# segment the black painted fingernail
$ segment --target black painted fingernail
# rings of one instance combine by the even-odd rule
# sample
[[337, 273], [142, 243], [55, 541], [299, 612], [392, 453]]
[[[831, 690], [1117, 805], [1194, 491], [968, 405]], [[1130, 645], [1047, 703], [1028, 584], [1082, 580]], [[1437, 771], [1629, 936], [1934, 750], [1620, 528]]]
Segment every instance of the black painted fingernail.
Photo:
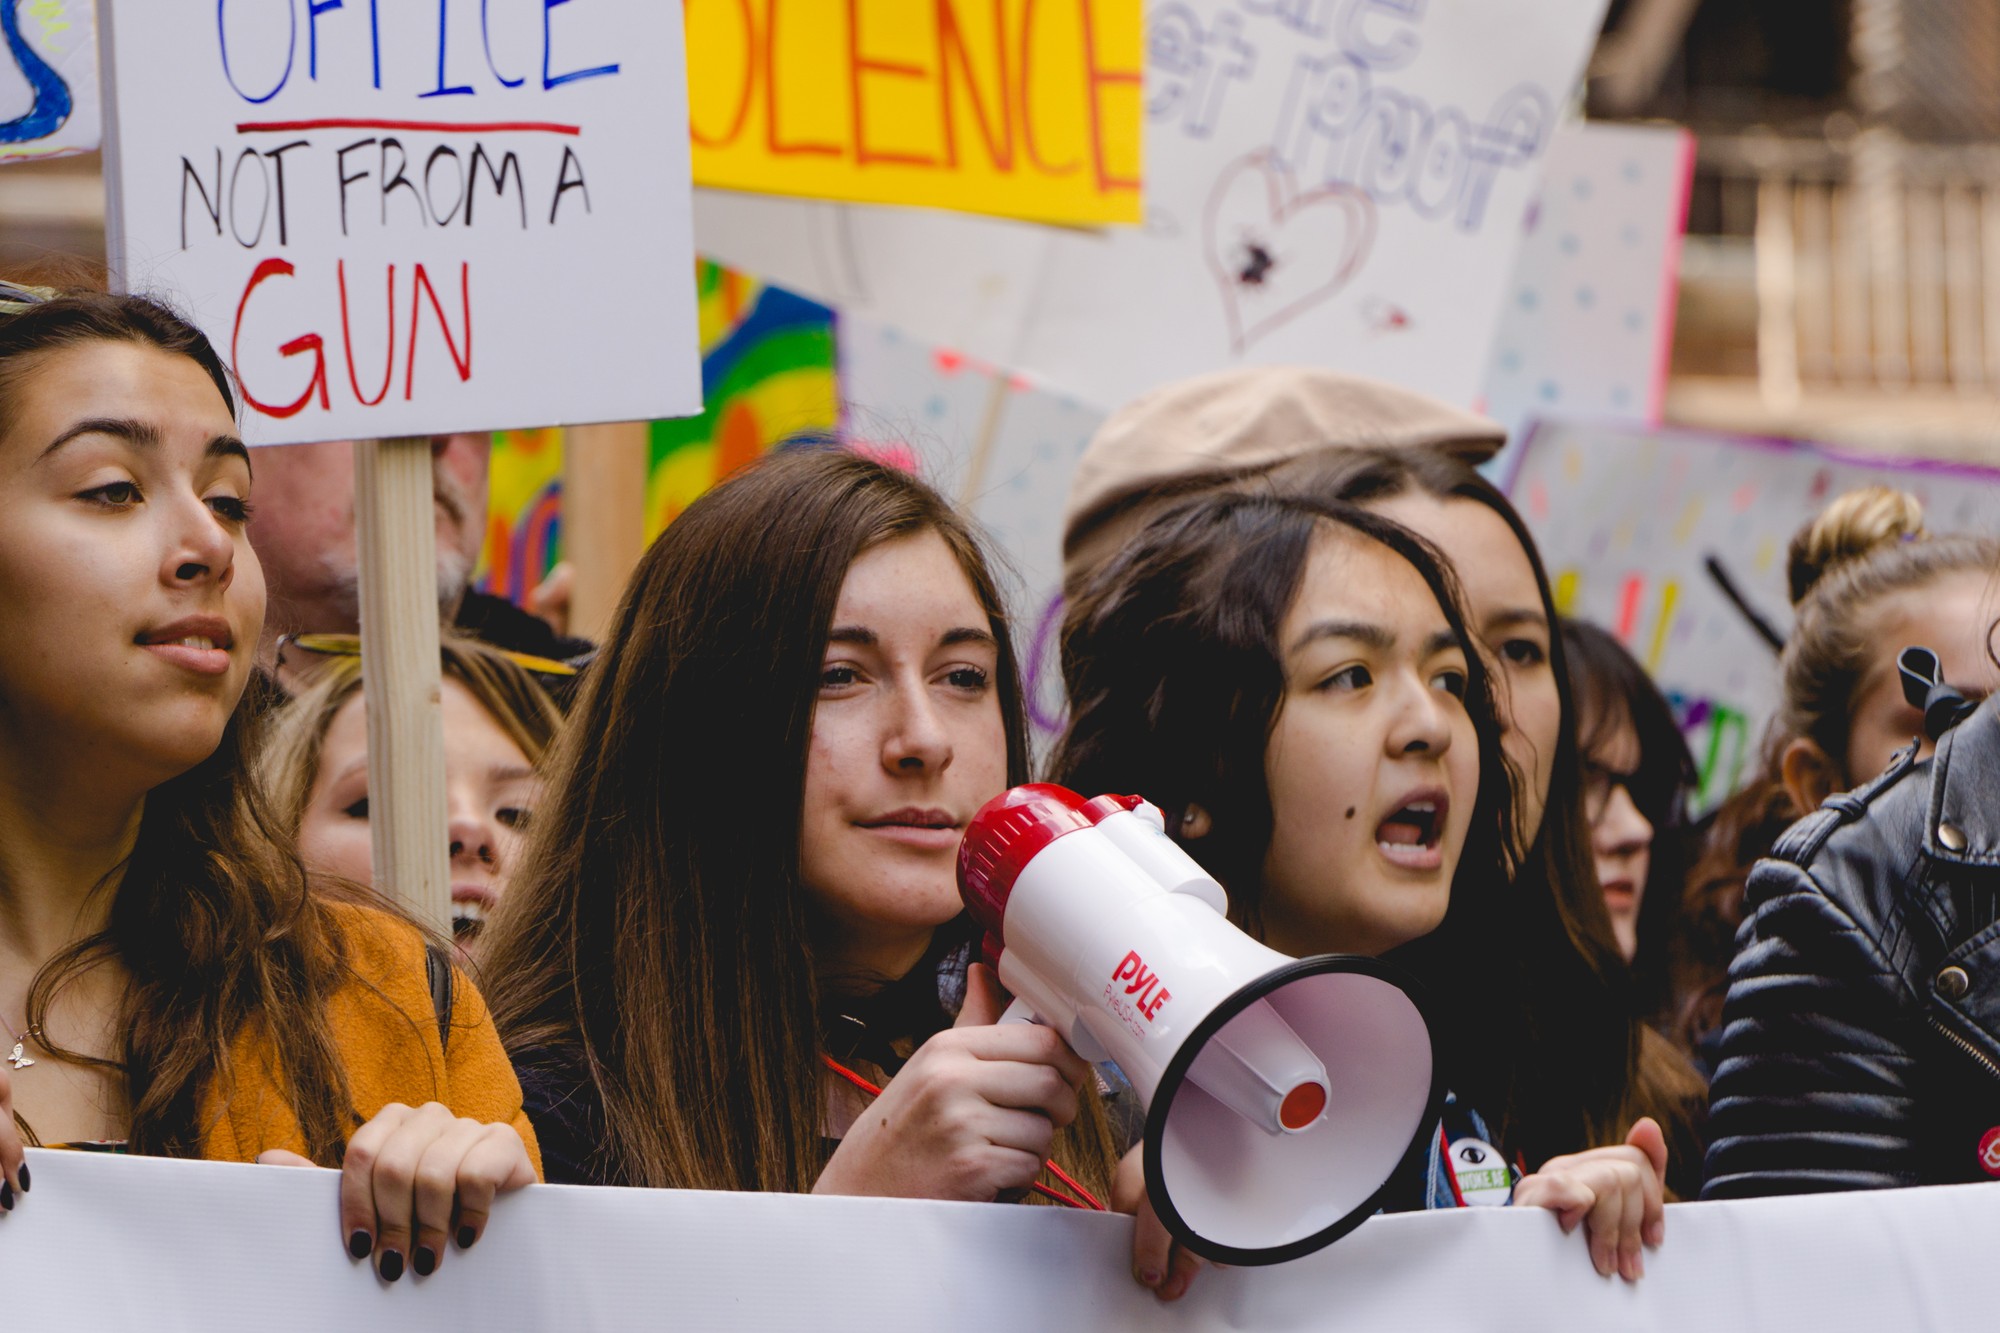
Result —
[[478, 1238], [477, 1230], [470, 1226], [462, 1226], [457, 1234], [457, 1242], [462, 1251], [471, 1248]]
[[0, 1211], [11, 1211], [14, 1206], [14, 1192], [10, 1183], [0, 1181]]
[[24, 1161], [18, 1172], [21, 1193], [25, 1194], [30, 1191], [31, 1187], [30, 1169]]
[[437, 1267], [436, 1253], [428, 1247], [420, 1246], [414, 1250], [412, 1265], [415, 1274], [420, 1277], [428, 1277]]
[[367, 1258], [373, 1247], [372, 1236], [366, 1230], [358, 1229], [351, 1234], [348, 1244], [348, 1250], [354, 1259], [359, 1260]]
[[392, 1282], [399, 1280], [402, 1275], [404, 1267], [404, 1259], [400, 1252], [393, 1250], [384, 1250], [378, 1261], [378, 1272], [383, 1281]]

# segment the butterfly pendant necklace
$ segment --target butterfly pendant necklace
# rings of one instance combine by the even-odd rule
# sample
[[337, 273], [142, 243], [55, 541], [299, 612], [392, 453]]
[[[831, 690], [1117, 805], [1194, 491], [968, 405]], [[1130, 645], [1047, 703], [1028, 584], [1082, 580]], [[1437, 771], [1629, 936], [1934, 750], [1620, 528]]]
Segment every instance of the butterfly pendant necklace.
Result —
[[[26, 1054], [26, 1042], [31, 1039], [40, 1040], [39, 1030], [32, 1025], [13, 1035], [11, 1050], [4, 1059], [15, 1071], [34, 1066], [38, 1062]], [[0, 1020], [0, 1032], [10, 1031], [11, 1027]]]

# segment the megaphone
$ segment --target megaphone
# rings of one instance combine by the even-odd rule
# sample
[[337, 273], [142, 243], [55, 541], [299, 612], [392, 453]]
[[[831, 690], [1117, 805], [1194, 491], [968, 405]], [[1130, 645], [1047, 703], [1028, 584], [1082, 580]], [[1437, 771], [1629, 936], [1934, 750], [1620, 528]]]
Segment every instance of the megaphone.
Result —
[[1294, 959], [1264, 946], [1228, 922], [1225, 890], [1165, 833], [1161, 811], [1137, 797], [1101, 796], [1089, 801], [1058, 785], [1034, 784], [1012, 789], [984, 805], [967, 827], [956, 869], [967, 909], [1000, 945], [999, 979], [1017, 998], [1007, 1015], [1050, 1025], [1086, 1060], [1115, 1062], [1146, 1106], [1143, 1159], [1150, 1203], [1176, 1240], [1207, 1259], [1238, 1265], [1273, 1264], [1306, 1255], [1332, 1243], [1373, 1213], [1398, 1166], [1427, 1152], [1444, 1090], [1430, 1023], [1410, 984], [1379, 960], [1343, 954]]

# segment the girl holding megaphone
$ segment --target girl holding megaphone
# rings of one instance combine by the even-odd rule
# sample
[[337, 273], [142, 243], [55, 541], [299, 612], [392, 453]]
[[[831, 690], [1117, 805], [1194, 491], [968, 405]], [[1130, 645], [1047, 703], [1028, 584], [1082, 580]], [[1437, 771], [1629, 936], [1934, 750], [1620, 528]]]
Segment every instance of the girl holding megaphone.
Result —
[[246, 536], [253, 463], [237, 432], [229, 374], [201, 332], [145, 297], [54, 293], [0, 284], [0, 1071], [0, 1209], [33, 1226], [26, 1146], [72, 1146], [139, 1154], [341, 1167], [341, 1242], [388, 1280], [435, 1271], [450, 1245], [477, 1242], [494, 1195], [536, 1179], [533, 1138], [496, 1031], [448, 951], [373, 898], [311, 889], [295, 848], [269, 815], [249, 773], [262, 714], [252, 667], [265, 612], [264, 577]]
[[[889, 1195], [943, 1199], [1110, 1200], [1116, 1156], [1090, 1067], [1047, 1028], [996, 1024], [1002, 1004], [961, 908], [954, 865], [965, 825], [988, 799], [1029, 776], [1023, 704], [1001, 598], [965, 520], [915, 478], [845, 451], [800, 447], [767, 458], [698, 499], [653, 544], [629, 584], [557, 753], [524, 861], [488, 930], [484, 966], [553, 1180], [634, 1186]], [[1188, 1280], [1187, 1268], [1150, 1271], [1152, 1285], [1176, 1296]]]
[[1527, 1174], [1507, 1131], [1514, 1109], [1504, 1072], [1518, 1012], [1507, 916], [1515, 778], [1504, 756], [1493, 682], [1468, 632], [1455, 579], [1435, 549], [1391, 520], [1341, 503], [1238, 491], [1185, 501], [1160, 514], [1086, 581], [1065, 624], [1063, 660], [1073, 716], [1054, 761], [1052, 779], [1080, 792], [1139, 792], [1164, 810], [1168, 830], [1227, 890], [1236, 923], [1280, 953], [1387, 955], [1409, 967], [1437, 1000], [1446, 1076], [1455, 1093], [1430, 1155], [1414, 1154], [1381, 1195], [1386, 1208], [1448, 1207], [1476, 1201], [1536, 1204], [1557, 1212], [1566, 1231], [1583, 1224], [1597, 1271], [1640, 1277], [1643, 1249], [1661, 1242], [1666, 1151], [1658, 1125], [1642, 1118], [1622, 1145], [1555, 1156]]

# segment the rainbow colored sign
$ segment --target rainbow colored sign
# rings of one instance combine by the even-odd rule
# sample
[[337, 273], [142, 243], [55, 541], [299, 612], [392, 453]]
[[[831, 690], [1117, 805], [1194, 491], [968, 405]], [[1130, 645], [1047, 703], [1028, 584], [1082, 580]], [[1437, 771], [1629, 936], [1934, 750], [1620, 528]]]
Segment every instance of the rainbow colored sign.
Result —
[[[839, 419], [833, 310], [708, 261], [698, 261], [696, 276], [705, 409], [699, 416], [653, 422], [646, 512], [648, 541], [705, 490], [750, 460], [787, 441], [833, 434]], [[477, 578], [482, 589], [521, 604], [561, 558], [561, 492], [564, 432], [553, 429], [496, 433], [491, 465], [488, 529]]]

